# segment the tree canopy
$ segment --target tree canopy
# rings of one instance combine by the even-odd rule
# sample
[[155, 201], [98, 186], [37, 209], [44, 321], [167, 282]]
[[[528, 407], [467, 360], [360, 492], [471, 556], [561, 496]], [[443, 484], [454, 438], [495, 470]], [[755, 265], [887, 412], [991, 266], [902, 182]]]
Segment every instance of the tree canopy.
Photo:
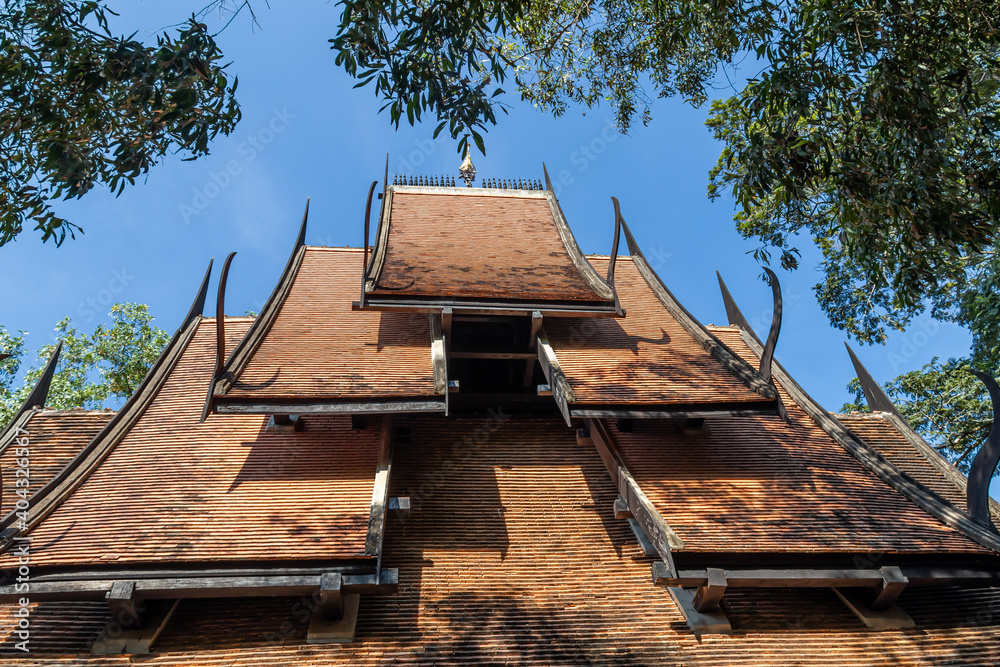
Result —
[[51, 209], [54, 200], [80, 197], [99, 184], [119, 194], [169, 152], [180, 153], [190, 160], [208, 153], [212, 137], [232, 131], [241, 114], [234, 96], [237, 82], [227, 77], [221, 53], [206, 25], [191, 17], [178, 31], [158, 37], [155, 45], [146, 45], [129, 36], [119, 36], [109, 32], [107, 3], [94, 0], [4, 0], [0, 8], [0, 247], [14, 239], [27, 227], [33, 227], [43, 239], [61, 243], [80, 228]]
[[[169, 339], [168, 333], [152, 325], [153, 319], [146, 305], [134, 303], [118, 303], [111, 308], [111, 326], [99, 324], [91, 335], [79, 333], [73, 326], [69, 317], [62, 319], [55, 328], [55, 336], [64, 343], [49, 391], [46, 407], [61, 409], [80, 407], [91, 409], [104, 406], [112, 399], [126, 400], [138, 387]], [[0, 362], [0, 428], [10, 420], [34, 387], [54, 349], [54, 344], [43, 346], [38, 353], [37, 365], [27, 371], [22, 386], [17, 389], [11, 388], [25, 350], [24, 332], [13, 335], [0, 326], [0, 353], [11, 354], [10, 358]]]

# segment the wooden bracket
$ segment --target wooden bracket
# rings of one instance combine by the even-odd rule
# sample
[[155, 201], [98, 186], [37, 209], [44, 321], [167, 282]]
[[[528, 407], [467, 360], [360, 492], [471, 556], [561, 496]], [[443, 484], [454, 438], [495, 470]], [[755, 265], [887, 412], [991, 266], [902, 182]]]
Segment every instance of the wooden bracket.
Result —
[[909, 629], [915, 627], [915, 623], [909, 615], [896, 605], [892, 604], [883, 610], [876, 610], [865, 604], [860, 596], [856, 592], [838, 588], [832, 589], [840, 599], [867, 627], [878, 630], [886, 630]]
[[669, 587], [668, 590], [683, 615], [689, 627], [696, 635], [711, 634], [732, 634], [731, 624], [724, 612], [719, 608], [712, 610], [698, 611], [694, 604], [695, 592], [679, 587]]
[[275, 414], [270, 416], [267, 424], [265, 428], [265, 432], [274, 433], [272, 432], [280, 433], [297, 432], [303, 430], [303, 422], [300, 415]]
[[325, 621], [338, 621], [344, 617], [345, 607], [344, 595], [342, 590], [343, 576], [339, 573], [324, 573], [320, 579], [318, 611]]
[[146, 612], [146, 624], [140, 628], [126, 628], [121, 625], [115, 616], [102, 630], [91, 647], [91, 655], [114, 655], [125, 654], [138, 655], [147, 654], [180, 603], [180, 599], [143, 601]]
[[708, 567], [707, 570], [708, 577], [706, 583], [697, 588], [692, 600], [693, 607], [699, 612], [705, 612], [717, 609], [726, 590], [728, 585], [725, 569]]
[[143, 600], [135, 593], [136, 581], [115, 581], [105, 596], [110, 609], [113, 621], [118, 623], [122, 628], [141, 628], [146, 620], [146, 607]]
[[898, 566], [886, 566], [880, 568], [883, 580], [881, 584], [877, 587], [874, 599], [870, 605], [870, 609], [878, 611], [887, 609], [894, 604], [900, 593], [905, 589], [909, 582], [908, 578], [904, 575]]

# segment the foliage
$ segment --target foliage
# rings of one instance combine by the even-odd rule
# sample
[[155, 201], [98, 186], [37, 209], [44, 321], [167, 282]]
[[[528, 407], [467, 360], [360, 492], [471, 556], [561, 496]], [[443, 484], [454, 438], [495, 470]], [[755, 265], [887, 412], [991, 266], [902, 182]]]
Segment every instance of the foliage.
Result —
[[[25, 332], [19, 330], [16, 335], [8, 332], [5, 327], [0, 326], [0, 356], [5, 356], [0, 361], [0, 404], [5, 404], [11, 396], [11, 386], [20, 366], [25, 344]], [[0, 418], [0, 423], [4, 422]]]
[[[434, 137], [447, 127], [453, 138], [470, 132], [480, 151], [486, 150], [479, 130], [496, 121], [495, 108], [504, 108], [497, 97], [503, 90], [490, 84], [501, 84], [507, 74], [500, 53], [495, 47], [495, 35], [503, 34], [527, 4], [522, 0], [419, 0], [388, 3], [342, 0], [343, 11], [336, 35], [330, 42], [336, 54], [336, 64], [360, 80], [356, 87], [374, 82], [376, 94], [384, 101], [392, 123], [397, 127], [404, 116], [410, 124], [418, 122], [426, 111], [433, 113], [438, 121]], [[466, 147], [468, 139], [463, 136], [458, 145], [459, 153]]]
[[1000, 26], [995, 3], [984, 0], [744, 0], [724, 3], [693, 0], [541, 0], [530, 3], [403, 1], [390, 4], [346, 1], [337, 37], [332, 41], [339, 63], [363, 85], [373, 81], [397, 125], [404, 109], [411, 124], [427, 109], [456, 133], [495, 122], [494, 108], [503, 102], [487, 93], [486, 82], [512, 75], [522, 99], [559, 116], [572, 104], [611, 104], [623, 132], [638, 118], [647, 123], [652, 98], [679, 95], [696, 106], [710, 99], [717, 79], [745, 61], [761, 71], [730, 97], [713, 103], [708, 124], [724, 148], [709, 180], [712, 198], [731, 191], [737, 203], [738, 231], [759, 243], [756, 258], [767, 263], [774, 252], [785, 269], [798, 266], [797, 234], [809, 235], [823, 251], [825, 280], [816, 290], [832, 322], [863, 341], [881, 341], [888, 328], [901, 328], [930, 303], [936, 308], [949, 309], [970, 265], [996, 241], [1000, 198]]
[[220, 51], [206, 26], [193, 17], [173, 34], [162, 34], [152, 46], [109, 32], [107, 3], [97, 0], [3, 0], [0, 14], [0, 247], [16, 238], [26, 225], [33, 225], [44, 241], [52, 240], [58, 245], [81, 229], [51, 210], [53, 200], [79, 198], [100, 183], [119, 194], [168, 152], [180, 152], [191, 160], [208, 153], [211, 138], [232, 131], [241, 114], [235, 99], [236, 80], [228, 80]]
[[[47, 407], [58, 409], [81, 407], [90, 409], [102, 407], [111, 399], [126, 399], [135, 391], [170, 338], [165, 332], [152, 324], [153, 319], [145, 304], [121, 303], [113, 305], [110, 313], [112, 326], [98, 325], [92, 335], [81, 334], [73, 327], [68, 317], [60, 321], [55, 329], [56, 337], [64, 342], [46, 403]], [[38, 354], [38, 365], [26, 373], [23, 387], [7, 394], [0, 405], [0, 424], [6, 424], [30, 393], [55, 348], [55, 344], [43, 346]], [[23, 352], [23, 339], [17, 357]]]

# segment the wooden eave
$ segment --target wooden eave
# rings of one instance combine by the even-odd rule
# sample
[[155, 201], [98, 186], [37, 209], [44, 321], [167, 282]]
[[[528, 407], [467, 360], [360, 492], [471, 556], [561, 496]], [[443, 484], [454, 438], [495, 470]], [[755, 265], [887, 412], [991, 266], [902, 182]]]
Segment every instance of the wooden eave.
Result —
[[63, 470], [41, 488], [33, 497], [27, 522], [19, 522], [16, 511], [0, 519], [0, 553], [7, 551], [13, 544], [13, 538], [27, 534], [56, 509], [90, 476], [140, 418], [151, 404], [177, 364], [203, 318], [201, 314], [207, 291], [212, 264], [210, 262], [197, 296], [185, 319], [153, 364], [140, 385], [115, 415]]

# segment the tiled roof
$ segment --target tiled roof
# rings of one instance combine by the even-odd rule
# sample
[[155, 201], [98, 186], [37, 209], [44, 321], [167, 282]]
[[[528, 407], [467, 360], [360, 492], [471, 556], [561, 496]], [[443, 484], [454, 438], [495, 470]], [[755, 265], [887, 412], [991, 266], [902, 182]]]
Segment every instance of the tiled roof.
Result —
[[[619, 257], [616, 264], [615, 283], [626, 316], [622, 318], [547, 318], [545, 329], [560, 364], [575, 394], [575, 405], [618, 404], [637, 406], [668, 406], [672, 404], [696, 404], [755, 403], [767, 400], [732, 373], [707, 351], [660, 302], [636, 267], [631, 257]], [[606, 271], [609, 259], [605, 257], [591, 257], [590, 261], [600, 271]]]
[[[967, 509], [965, 477], [942, 457], [927, 446], [926, 454], [921, 451], [891, 422], [892, 418], [882, 413], [835, 414], [835, 417], [880, 452], [901, 470], [958, 507]], [[995, 522], [1000, 521], [1000, 504], [991, 501], [991, 512]]]
[[397, 297], [442, 297], [458, 299], [492, 299], [532, 301], [590, 302], [614, 300], [610, 289], [599, 283], [595, 292], [596, 275], [589, 281], [585, 279], [560, 235], [555, 218], [553, 194], [546, 192], [518, 192], [442, 189], [416, 189], [399, 186], [392, 189], [387, 240], [380, 272], [370, 294]]
[[[18, 432], [17, 438], [27, 438], [27, 447], [22, 447], [17, 444], [14, 431], [8, 432], [9, 441], [0, 453], [0, 473], [2, 477], [0, 504], [0, 516], [5, 515], [14, 509], [18, 477], [18, 459], [27, 458], [30, 474], [29, 481], [29, 493], [32, 497], [41, 487], [52, 479], [108, 422], [115, 413], [109, 410], [69, 410], [35, 409], [27, 417], [27, 422], [19, 427], [28, 433]], [[21, 449], [27, 449], [27, 457], [20, 456]]]
[[397, 447], [391, 494], [409, 494], [415, 503], [407, 521], [389, 521], [384, 563], [399, 568], [400, 586], [396, 595], [362, 598], [354, 643], [341, 646], [305, 644], [307, 619], [301, 598], [183, 600], [147, 657], [89, 656], [88, 645], [109, 619], [103, 603], [46, 603], [34, 606], [31, 619], [32, 654], [20, 654], [12, 646], [10, 605], [0, 608], [0, 650], [10, 665], [126, 665], [132, 660], [148, 665], [254, 666], [542, 664], [547, 665], [809, 665], [833, 667], [864, 665], [992, 665], [1000, 653], [1000, 590], [913, 589], [905, 591], [898, 602], [918, 624], [914, 630], [873, 631], [864, 627], [828, 589], [730, 591], [721, 602], [733, 625], [733, 636], [692, 634], [668, 592], [649, 583], [649, 558], [643, 556], [625, 521], [615, 520], [612, 506], [617, 492], [594, 449], [579, 445], [571, 431], [553, 420], [511, 420], [501, 424], [480, 419], [412, 419], [413, 444]]
[[[686, 435], [677, 422], [636, 420], [630, 433], [612, 432], [623, 458], [644, 492], [684, 543], [684, 552], [914, 552], [927, 551], [986, 553], [991, 552], [924, 511], [870, 472], [837, 443], [776, 383], [788, 416], [788, 423], [777, 417], [714, 417], [707, 420], [704, 432]], [[738, 329], [713, 326], [712, 331], [732, 350], [753, 363], [757, 358], [740, 337]]]
[[429, 318], [423, 314], [352, 311], [351, 304], [360, 295], [363, 252], [356, 249], [308, 247], [290, 290], [269, 330], [226, 395], [226, 399], [270, 400], [293, 399], [373, 399], [379, 397], [426, 397], [434, 395]]
[[[363, 557], [379, 446], [379, 426], [376, 420], [366, 430], [352, 431], [349, 417], [309, 417], [300, 433], [266, 433], [264, 416], [211, 416], [202, 424], [199, 420], [215, 357], [215, 321], [204, 319], [157, 396], [127, 434], [82, 484], [31, 532], [35, 545], [48, 545], [32, 552], [34, 567], [106, 564], [349, 558]], [[234, 345], [250, 325], [246, 319], [231, 319], [227, 326], [228, 345]], [[0, 556], [0, 566], [10, 564], [10, 555]]]

